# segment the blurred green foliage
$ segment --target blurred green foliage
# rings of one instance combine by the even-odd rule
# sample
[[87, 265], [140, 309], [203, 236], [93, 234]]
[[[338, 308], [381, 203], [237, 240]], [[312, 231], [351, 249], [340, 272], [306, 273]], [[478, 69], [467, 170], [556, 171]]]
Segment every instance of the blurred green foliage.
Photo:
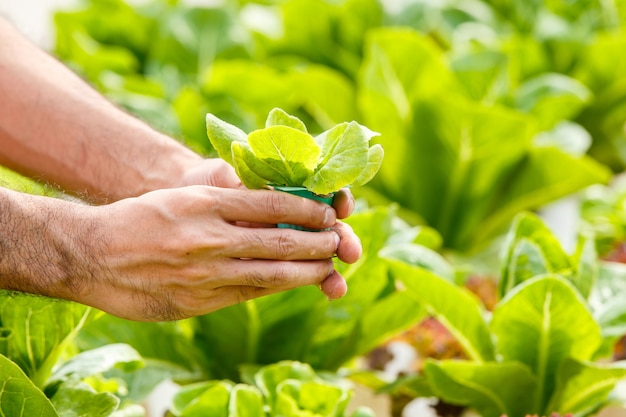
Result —
[[373, 182], [354, 191], [374, 204], [399, 203], [401, 215], [413, 224], [428, 224], [442, 235], [445, 248], [463, 252], [475, 252], [504, 231], [517, 212], [536, 208], [595, 183], [604, 183], [626, 167], [626, 60], [625, 1], [451, 0], [442, 1], [312, 0], [220, 1], [211, 6], [192, 7], [181, 1], [154, 0], [135, 4], [117, 0], [86, 0], [78, 10], [56, 13], [56, 54], [114, 101], [203, 154], [214, 155], [205, 133], [204, 118], [207, 111], [247, 132], [262, 127], [266, 114], [276, 106], [301, 118], [314, 134], [341, 122], [355, 120], [381, 133], [377, 140], [386, 150], [385, 164]]

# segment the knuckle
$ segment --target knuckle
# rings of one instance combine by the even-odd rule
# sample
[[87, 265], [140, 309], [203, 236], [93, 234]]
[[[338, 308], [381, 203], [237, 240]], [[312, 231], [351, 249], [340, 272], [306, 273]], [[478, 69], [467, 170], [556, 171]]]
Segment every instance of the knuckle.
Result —
[[243, 285], [249, 287], [265, 287], [266, 283], [263, 275], [259, 271], [253, 270], [249, 270], [243, 277]]
[[290, 264], [286, 262], [282, 262], [277, 264], [274, 270], [269, 279], [272, 287], [276, 288], [280, 288], [288, 286], [288, 283], [297, 275], [297, 271], [290, 267]]
[[334, 270], [334, 264], [332, 260], [327, 260], [319, 263], [319, 268], [317, 272], [317, 275], [320, 281], [323, 280], [331, 274]]
[[283, 197], [280, 193], [270, 192], [265, 193], [265, 205], [269, 213], [272, 218], [280, 220], [285, 218], [289, 211], [286, 203]]
[[275, 247], [276, 255], [278, 259], [291, 259], [296, 251], [297, 243], [289, 234], [285, 233], [281, 233], [276, 240]]

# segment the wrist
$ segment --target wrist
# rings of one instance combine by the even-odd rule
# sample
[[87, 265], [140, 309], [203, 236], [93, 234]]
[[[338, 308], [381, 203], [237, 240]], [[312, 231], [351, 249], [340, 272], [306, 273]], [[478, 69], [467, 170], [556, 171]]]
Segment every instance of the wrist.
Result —
[[180, 143], [167, 136], [157, 133], [160, 137], [157, 145], [157, 149], [153, 149], [155, 158], [145, 166], [137, 166], [138, 181], [134, 183], [135, 189], [121, 195], [115, 196], [115, 200], [131, 197], [136, 197], [143, 194], [160, 189], [175, 188], [185, 185], [188, 172], [203, 164], [204, 158], [197, 154]]
[[[2, 230], [0, 237], [0, 288], [76, 301], [84, 287], [92, 276], [89, 272], [89, 265], [86, 248], [89, 225], [73, 216], [77, 209], [88, 207], [57, 199], [28, 195], [0, 188], [0, 226]], [[86, 233], [76, 233], [78, 228]]]

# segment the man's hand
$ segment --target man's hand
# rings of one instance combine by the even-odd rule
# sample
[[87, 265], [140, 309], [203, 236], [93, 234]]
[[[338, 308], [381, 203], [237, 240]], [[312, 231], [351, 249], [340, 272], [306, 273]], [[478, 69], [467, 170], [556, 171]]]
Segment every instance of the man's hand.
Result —
[[[353, 263], [359, 258], [361, 249], [358, 240], [347, 225], [336, 222], [336, 211], [321, 203], [279, 192], [264, 190], [241, 190], [202, 186], [192, 186], [183, 188], [155, 191], [136, 198], [127, 199], [105, 206], [79, 208], [82, 224], [93, 225], [74, 232], [89, 230], [89, 236], [77, 236], [77, 241], [88, 242], [87, 254], [98, 253], [98, 263], [79, 268], [90, 271], [60, 296], [96, 307], [117, 316], [135, 320], [170, 320], [203, 314], [250, 299], [306, 285], [319, 285], [330, 298], [340, 298], [346, 291], [345, 280], [334, 270], [331, 258], [336, 254], [342, 261]], [[271, 224], [292, 223], [313, 228], [332, 227], [332, 231], [311, 232], [263, 227], [247, 227], [239, 224]]]
[[[186, 174], [180, 181], [180, 185], [206, 185], [224, 188], [245, 189], [231, 165], [220, 159], [207, 159], [196, 162], [187, 169]], [[347, 262], [354, 262], [360, 257], [362, 249], [358, 238], [354, 233], [349, 225], [338, 221], [332, 228], [340, 237], [340, 242], [337, 254], [340, 260]], [[335, 210], [337, 219], [343, 219], [351, 215], [355, 205], [353, 196], [348, 189], [341, 189], [335, 196], [333, 200], [333, 206]], [[335, 272], [322, 282], [320, 289], [331, 299], [335, 299], [344, 295], [347, 290], [347, 286], [343, 278]], [[239, 221], [238, 226], [260, 226]]]

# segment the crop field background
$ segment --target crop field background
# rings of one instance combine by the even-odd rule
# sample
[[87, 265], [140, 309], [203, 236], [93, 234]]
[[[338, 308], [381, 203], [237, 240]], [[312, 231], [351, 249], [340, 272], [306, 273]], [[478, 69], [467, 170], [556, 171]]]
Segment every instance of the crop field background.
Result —
[[[94, 417], [162, 417], [166, 409], [175, 416], [194, 417], [211, 407], [225, 411], [226, 403], [255, 417], [264, 410], [286, 408], [286, 416], [360, 417], [372, 415], [358, 406], [371, 406], [379, 417], [425, 417], [435, 404], [455, 417], [523, 417], [531, 415], [626, 417], [626, 62], [626, 0], [225, 0], [221, 1], [129, 0], [0, 0], [0, 13], [39, 46], [51, 52], [114, 103], [209, 158], [217, 155], [207, 137], [205, 115], [211, 112], [214, 123], [228, 122], [247, 132], [263, 128], [269, 111], [278, 106], [303, 121], [313, 136], [351, 119], [381, 134], [370, 139], [385, 150], [383, 164], [371, 183], [352, 189], [359, 202], [354, 214], [346, 220], [363, 240], [363, 258], [352, 266], [336, 261], [336, 268], [348, 279], [348, 295], [331, 303], [313, 286], [253, 300], [178, 322], [135, 324], [80, 305], [0, 293], [0, 377], [10, 370], [29, 398], [47, 406], [45, 417], [74, 414], [73, 406], [90, 409]], [[0, 180], [18, 190], [38, 192], [32, 181], [0, 168]], [[4, 400], [0, 389], [0, 414], [14, 417]]]

